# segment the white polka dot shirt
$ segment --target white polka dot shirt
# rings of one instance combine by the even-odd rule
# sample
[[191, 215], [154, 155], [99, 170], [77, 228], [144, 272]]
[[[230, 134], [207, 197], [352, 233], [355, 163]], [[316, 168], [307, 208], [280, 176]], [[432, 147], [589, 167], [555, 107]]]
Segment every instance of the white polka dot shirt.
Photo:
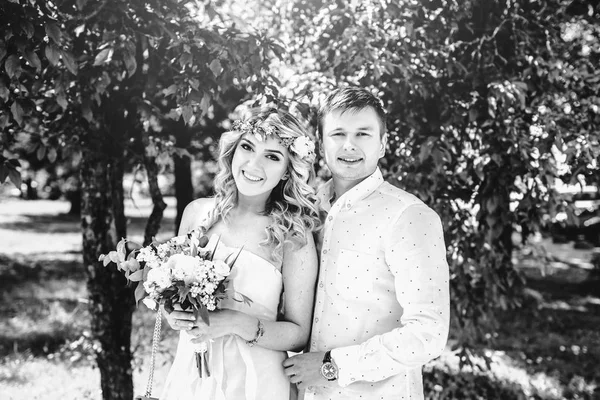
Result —
[[421, 366], [441, 354], [446, 344], [449, 326], [449, 272], [441, 223], [437, 214], [416, 197], [385, 182], [379, 169], [374, 173], [335, 201], [331, 206], [329, 202], [333, 195], [333, 186], [330, 180], [317, 193], [323, 209], [326, 213], [324, 228], [319, 238], [320, 266], [310, 347], [311, 351], [332, 350], [332, 356], [339, 369], [338, 388], [308, 388], [304, 398], [317, 400], [332, 399], [424, 399]]

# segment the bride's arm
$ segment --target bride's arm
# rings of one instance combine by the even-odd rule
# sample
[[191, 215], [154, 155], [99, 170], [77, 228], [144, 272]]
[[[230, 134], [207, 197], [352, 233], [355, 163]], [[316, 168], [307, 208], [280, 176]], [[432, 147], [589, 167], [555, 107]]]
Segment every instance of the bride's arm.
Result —
[[[255, 345], [270, 349], [284, 351], [298, 351], [304, 348], [310, 334], [315, 288], [318, 271], [318, 263], [315, 246], [312, 235], [308, 235], [306, 245], [299, 249], [294, 249], [290, 246], [286, 245], [282, 270], [285, 299], [283, 319], [278, 321], [260, 321], [263, 327], [263, 335], [258, 338]], [[210, 313], [210, 326], [207, 326], [200, 321], [190, 323], [190, 327], [194, 325], [198, 327], [197, 337], [194, 341], [200, 342], [210, 338], [214, 338], [230, 334], [235, 334], [247, 341], [253, 341], [257, 336], [259, 322], [257, 318], [238, 311], [225, 309]]]

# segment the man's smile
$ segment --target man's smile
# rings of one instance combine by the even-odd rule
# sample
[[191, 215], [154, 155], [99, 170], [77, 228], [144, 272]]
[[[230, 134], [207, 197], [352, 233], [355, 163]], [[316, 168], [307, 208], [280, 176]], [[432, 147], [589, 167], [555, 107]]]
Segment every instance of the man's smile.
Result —
[[353, 165], [351, 164], [356, 164], [362, 161], [364, 159], [361, 157], [338, 157], [338, 160], [342, 162], [343, 163]]

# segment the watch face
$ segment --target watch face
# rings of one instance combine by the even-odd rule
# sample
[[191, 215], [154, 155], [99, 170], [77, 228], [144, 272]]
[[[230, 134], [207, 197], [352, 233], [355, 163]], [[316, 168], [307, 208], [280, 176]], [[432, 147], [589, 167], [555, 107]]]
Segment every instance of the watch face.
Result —
[[337, 378], [337, 368], [330, 362], [325, 362], [321, 367], [321, 374], [328, 380], [333, 380]]

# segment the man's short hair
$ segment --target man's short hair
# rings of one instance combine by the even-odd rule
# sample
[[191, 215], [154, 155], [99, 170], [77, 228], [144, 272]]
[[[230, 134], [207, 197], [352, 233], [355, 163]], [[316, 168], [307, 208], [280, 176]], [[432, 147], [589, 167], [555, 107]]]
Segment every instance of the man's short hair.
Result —
[[379, 119], [380, 125], [380, 135], [383, 136], [386, 132], [387, 128], [386, 123], [386, 114], [382, 106], [381, 100], [366, 89], [357, 87], [343, 87], [335, 90], [329, 94], [324, 102], [319, 109], [317, 121], [318, 125], [318, 136], [321, 141], [323, 134], [323, 121], [326, 115], [334, 111], [341, 111], [342, 113], [348, 111], [359, 111], [370, 106], [375, 111]]

